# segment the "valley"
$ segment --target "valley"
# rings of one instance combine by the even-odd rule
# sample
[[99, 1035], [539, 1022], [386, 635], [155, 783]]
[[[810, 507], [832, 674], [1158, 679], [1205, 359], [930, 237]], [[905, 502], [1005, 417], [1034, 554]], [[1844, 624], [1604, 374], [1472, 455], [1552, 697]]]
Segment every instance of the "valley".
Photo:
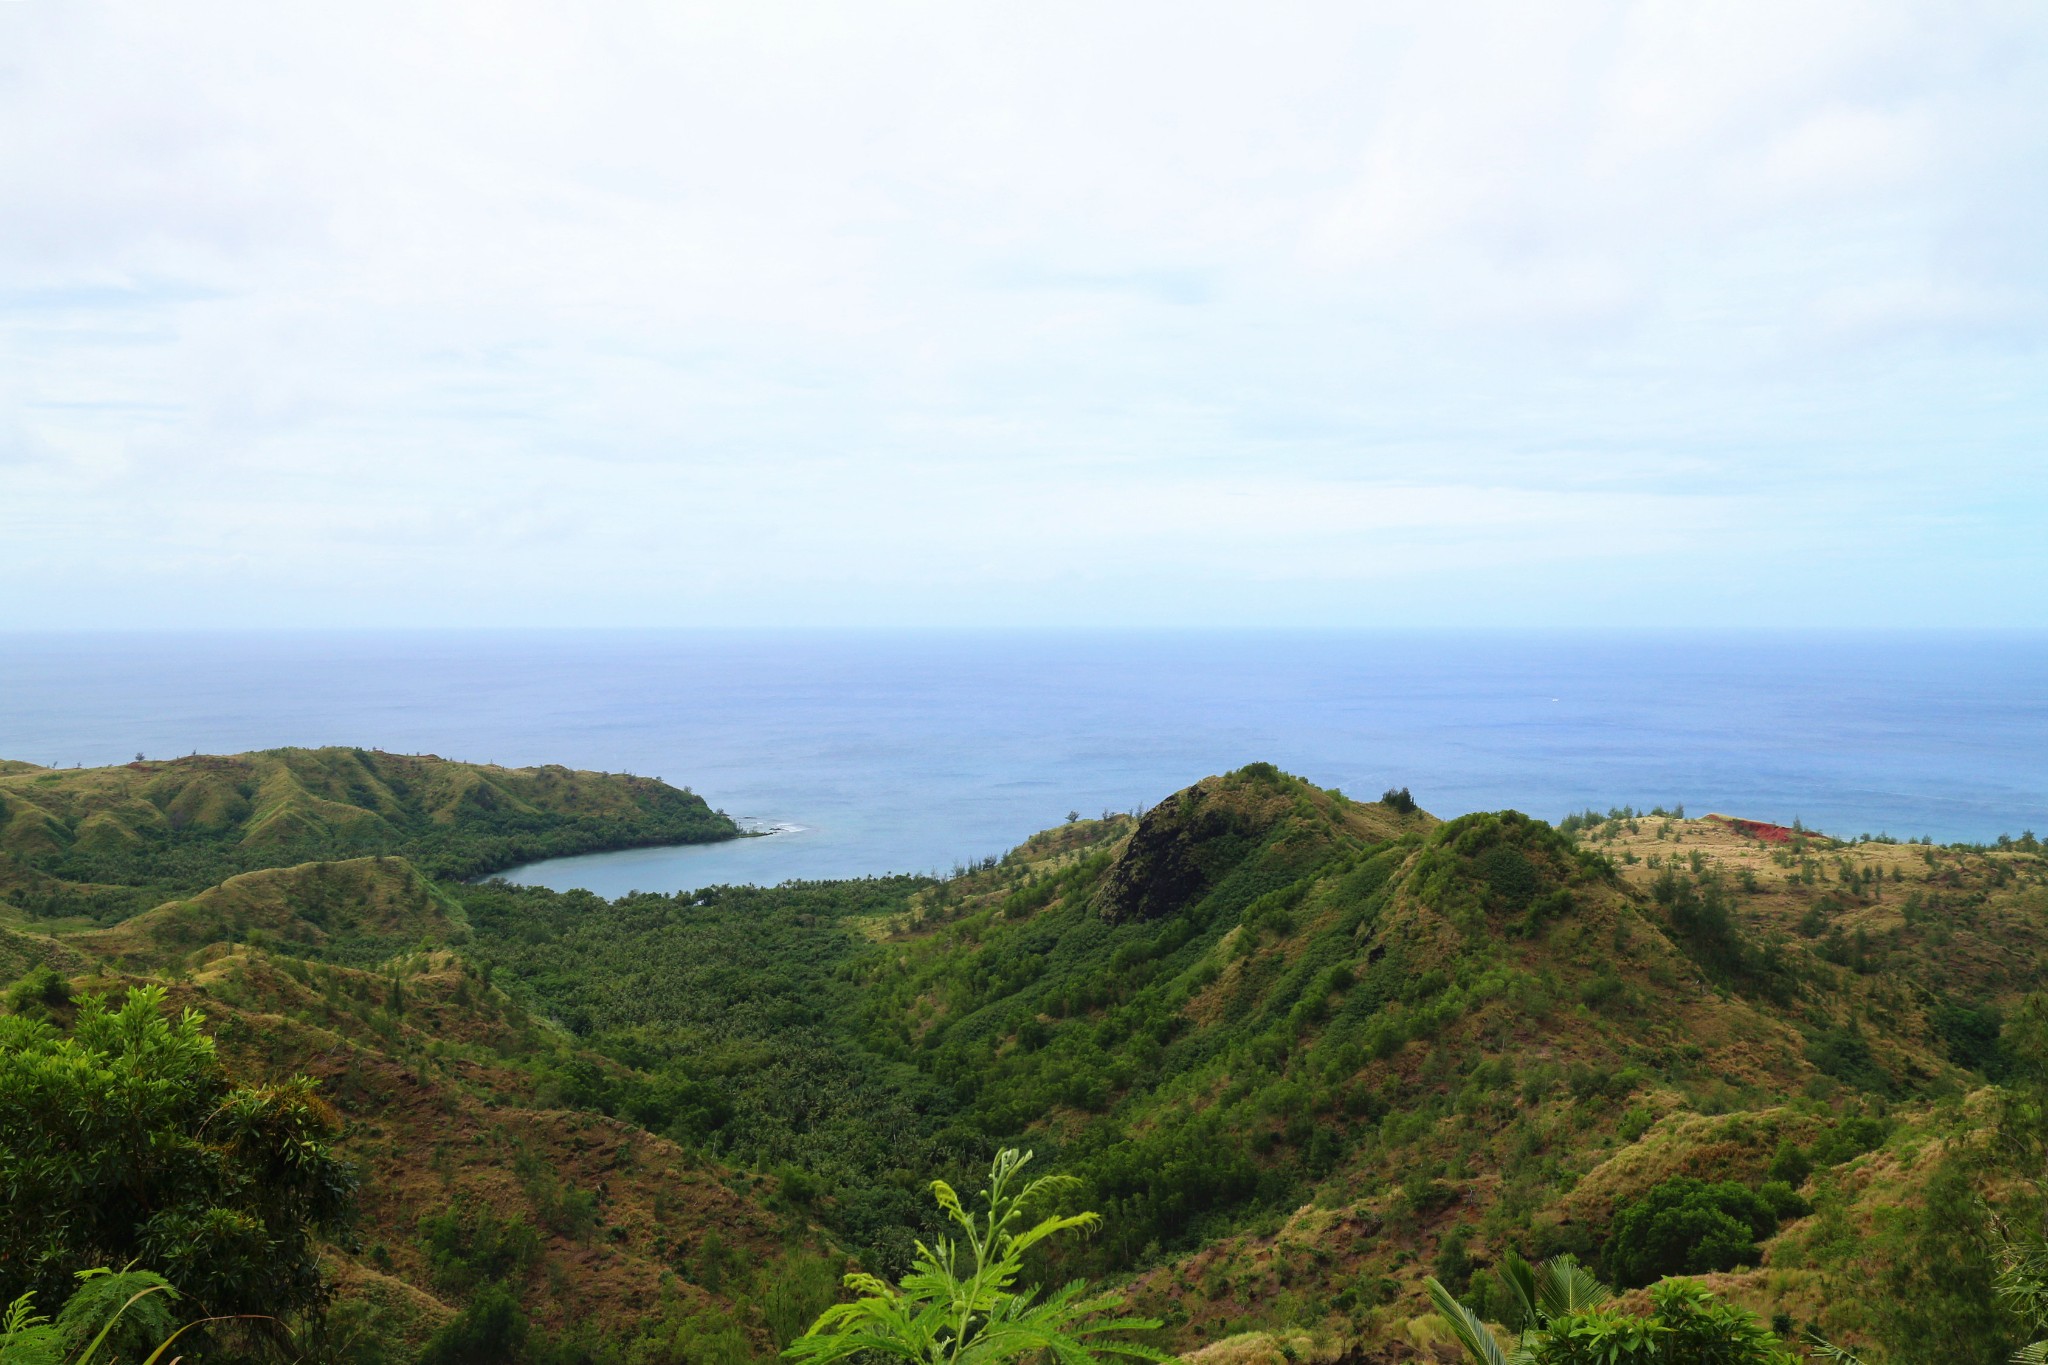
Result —
[[469, 879], [531, 856], [734, 834], [700, 799], [643, 778], [445, 763], [358, 750], [290, 751], [76, 772], [7, 765], [0, 787], [0, 966], [12, 1011], [65, 1029], [85, 995], [159, 985], [167, 1008], [197, 1008], [228, 1072], [252, 1085], [312, 1077], [359, 1179], [357, 1226], [319, 1252], [353, 1360], [455, 1360], [488, 1324], [517, 1321], [521, 1359], [765, 1360], [807, 1327], [855, 1265], [893, 1278], [939, 1227], [927, 1180], [969, 1189], [998, 1148], [1019, 1147], [1077, 1182], [1068, 1203], [1102, 1213], [1101, 1230], [1034, 1250], [1032, 1276], [1124, 1285], [1158, 1349], [1214, 1361], [1463, 1359], [1425, 1278], [1499, 1321], [1505, 1259], [1574, 1254], [1623, 1290], [1626, 1307], [1664, 1274], [1690, 1274], [1796, 1343], [1810, 1330], [1878, 1361], [1999, 1359], [2030, 1337], [1993, 1291], [2001, 1243], [2035, 1217], [2025, 1106], [2048, 1071], [2048, 1016], [2040, 1009], [2048, 864], [2032, 835], [1981, 848], [1838, 838], [1730, 817], [1619, 810], [1547, 823], [1509, 811], [1438, 820], [1400, 792], [1360, 801], [1259, 764], [1200, 781], [1135, 818], [1074, 819], [951, 878], [888, 877], [615, 899]]

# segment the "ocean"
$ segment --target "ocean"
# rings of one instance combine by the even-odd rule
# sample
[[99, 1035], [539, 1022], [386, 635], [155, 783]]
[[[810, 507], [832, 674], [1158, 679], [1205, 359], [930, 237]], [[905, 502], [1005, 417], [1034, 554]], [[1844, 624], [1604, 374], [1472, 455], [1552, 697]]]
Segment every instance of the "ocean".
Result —
[[520, 868], [512, 879], [604, 893], [947, 869], [1001, 851], [1069, 814], [1139, 809], [1204, 776], [1260, 759], [1364, 799], [1401, 785], [1439, 816], [1510, 807], [1550, 819], [1586, 807], [1675, 805], [1856, 834], [1979, 841], [2048, 827], [2048, 634], [1784, 632], [1552, 632], [367, 632], [0, 635], [0, 756], [64, 766], [290, 745], [348, 744], [514, 765], [549, 763], [660, 776], [773, 835], [728, 844], [595, 855]]

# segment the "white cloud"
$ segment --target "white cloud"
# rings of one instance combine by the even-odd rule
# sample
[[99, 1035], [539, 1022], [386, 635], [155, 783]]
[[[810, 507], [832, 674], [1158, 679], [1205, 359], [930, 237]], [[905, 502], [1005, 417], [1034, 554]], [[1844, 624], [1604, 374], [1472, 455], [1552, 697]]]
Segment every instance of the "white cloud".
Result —
[[[2028, 6], [1611, 4], [1438, 6], [728, 5], [139, 6], [25, 0], [0, 21], [0, 538], [35, 581], [0, 621], [195, 620], [450, 620], [722, 620], [736, 609], [705, 586], [750, 585], [743, 611], [798, 620], [823, 598], [866, 620], [1033, 615], [1021, 586], [1074, 576], [1116, 588], [1068, 604], [1091, 619], [1259, 618], [1271, 596], [1216, 585], [1284, 578], [1331, 621], [1379, 619], [1343, 585], [1598, 568], [1615, 584], [1599, 611], [1662, 620], [1652, 566], [1862, 584], [1894, 578], [1931, 620], [1975, 570], [1930, 555], [2038, 558], [2044, 404], [2034, 372], [2048, 303], [2036, 239], [2048, 125], [2041, 14]], [[1975, 528], [1901, 565], [1862, 530], [1954, 514]], [[1958, 473], [1998, 469], [2009, 495], [1993, 510], [1957, 503]], [[1838, 480], [1855, 465], [1892, 475], [1850, 518]], [[1560, 594], [1541, 610], [1572, 620], [1583, 600]]]

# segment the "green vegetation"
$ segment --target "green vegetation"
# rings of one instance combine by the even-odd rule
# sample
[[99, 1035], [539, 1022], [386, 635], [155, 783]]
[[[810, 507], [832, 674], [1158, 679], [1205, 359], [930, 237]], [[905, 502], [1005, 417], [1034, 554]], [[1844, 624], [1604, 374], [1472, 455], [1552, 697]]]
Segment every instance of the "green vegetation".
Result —
[[420, 1355], [419, 1365], [501, 1365], [530, 1359], [531, 1325], [515, 1294], [504, 1282], [488, 1282], [447, 1325], [432, 1337]]
[[60, 1297], [78, 1273], [99, 1265], [144, 1264], [162, 1273], [181, 1295], [209, 1315], [284, 1315], [317, 1304], [324, 1294], [314, 1235], [344, 1235], [352, 1206], [353, 1176], [330, 1148], [335, 1121], [308, 1081], [295, 1079], [264, 1086], [233, 1086], [193, 1011], [167, 1020], [161, 987], [132, 989], [117, 1010], [91, 994], [81, 999], [68, 1035], [44, 1021], [16, 1015], [0, 1018], [0, 1181], [12, 1207], [35, 1215], [0, 1220], [0, 1297]]
[[1037, 1287], [1019, 1287], [1026, 1253], [1039, 1242], [1060, 1232], [1091, 1228], [1100, 1221], [1097, 1214], [1047, 1215], [1020, 1229], [1028, 1207], [1075, 1183], [1069, 1178], [1042, 1176], [1018, 1186], [1019, 1173], [1031, 1155], [1007, 1149], [996, 1156], [980, 1196], [983, 1212], [971, 1215], [945, 1181], [933, 1181], [932, 1192], [959, 1235], [939, 1237], [932, 1248], [920, 1243], [912, 1269], [898, 1288], [868, 1274], [849, 1275], [846, 1282], [860, 1297], [829, 1309], [783, 1353], [794, 1361], [819, 1364], [880, 1356], [933, 1365], [999, 1365], [1012, 1360], [1054, 1358], [1066, 1365], [1094, 1365], [1100, 1353], [1158, 1362], [1169, 1357], [1128, 1337], [1128, 1333], [1159, 1328], [1159, 1321], [1116, 1315], [1124, 1299], [1117, 1293], [1090, 1294], [1080, 1280], [1043, 1295]]
[[[1450, 1015], [1450, 976], [1411, 977], [1407, 956], [1372, 965], [1363, 984], [1343, 965], [1406, 856], [1434, 836], [1403, 835], [1376, 862], [1358, 853], [1359, 836], [1400, 827], [1388, 812], [1338, 802], [1270, 769], [1166, 804], [1152, 825], [1111, 824], [1049, 866], [1015, 858], [964, 879], [973, 888], [905, 879], [627, 898], [609, 906], [589, 896], [485, 885], [461, 891], [477, 955], [598, 1050], [656, 1079], [644, 1091], [589, 1094], [588, 1101], [759, 1166], [802, 1170], [819, 1217], [892, 1270], [907, 1263], [910, 1234], [932, 1227], [896, 1172], [919, 1167], [961, 1173], [1053, 1111], [1092, 1116], [1078, 1139], [1040, 1142], [1110, 1221], [1103, 1237], [1064, 1254], [1066, 1268], [1101, 1273], [1134, 1265], [1148, 1247], [1189, 1248], [1258, 1210], [1284, 1207], [1337, 1162], [1341, 1147], [1309, 1115], [1340, 1102], [1323, 1066], [1287, 1076], [1295, 1039], [1312, 1031], [1362, 1057]], [[1190, 1030], [1183, 1012], [1227, 967], [1242, 984], [1218, 1028]], [[1188, 1112], [1173, 1099], [1230, 1071], [1242, 1079], [1227, 1111]], [[895, 922], [928, 930], [906, 945], [879, 946], [868, 931]], [[1310, 952], [1288, 965], [1305, 910], [1325, 918]], [[1435, 1011], [1375, 1020], [1380, 1004], [1412, 1001]], [[1543, 857], [1582, 876], [1573, 851], [1554, 842]], [[1129, 833], [1121, 860], [1106, 844]]]
[[[1049, 1253], [1065, 1273], [1123, 1274], [1233, 1238], [1310, 1200], [1372, 1199], [1390, 1233], [1406, 1238], [1440, 1223], [1456, 1200], [1458, 1172], [1501, 1170], [1509, 1181], [1483, 1222], [1484, 1235], [1606, 1253], [1625, 1283], [1758, 1264], [1763, 1243], [1809, 1211], [1800, 1188], [1883, 1141], [1889, 1121], [1852, 1110], [1774, 1137], [1729, 1177], [1644, 1182], [1588, 1220], [1559, 1225], [1537, 1217], [1547, 1184], [1591, 1171], [1544, 1150], [1576, 1127], [1646, 1142], [1664, 1093], [1712, 1114], [1729, 1106], [1727, 1085], [1699, 1063], [1699, 1029], [1782, 1039], [1756, 1091], [1795, 1096], [1815, 1073], [1882, 1098], [1899, 1093], [1874, 1035], [1827, 1016], [1777, 1035], [1767, 1014], [1804, 999], [1825, 972], [1742, 923], [1734, 881], [1710, 868], [1659, 871], [1633, 900], [1610, 862], [1514, 813], [1414, 824], [1389, 802], [1362, 807], [1257, 767], [1172, 797], [1138, 824], [1078, 825], [952, 882], [865, 882], [601, 901], [498, 886], [463, 892], [477, 952], [530, 1003], [648, 1081], [593, 1088], [586, 1102], [651, 1121], [724, 1157], [779, 1171], [816, 1217], [887, 1270], [907, 1265], [909, 1236], [931, 1230], [901, 1200], [905, 1166], [956, 1170], [1025, 1135], [1108, 1216], [1100, 1237]], [[1725, 991], [1689, 1014], [1666, 1003], [1686, 979]], [[1574, 1058], [1566, 1067], [1517, 1060], [1532, 1033]], [[1451, 1227], [1436, 1264], [1471, 1265], [1470, 1236]]]
[[0, 773], [0, 897], [33, 915], [114, 918], [256, 869], [373, 855], [406, 857], [433, 878], [469, 878], [537, 859], [604, 849], [733, 838], [740, 831], [699, 797], [647, 778], [574, 772], [556, 767], [516, 770], [360, 749], [274, 750], [223, 758], [201, 756], [118, 768]]
[[[1539, 1360], [1773, 1360], [1811, 1329], [1875, 1365], [1939, 1358], [1985, 1365], [2048, 1333], [2048, 1008], [2030, 998], [2048, 955], [2048, 862], [2035, 847], [1940, 849], [1657, 811], [1586, 813], [1557, 828], [1509, 811], [1436, 822], [1400, 790], [1360, 803], [1259, 764], [1199, 783], [1141, 816], [1070, 821], [951, 877], [870, 879], [616, 899], [451, 879], [531, 834], [636, 839], [673, 800], [623, 779], [320, 750], [84, 773], [1, 772], [0, 893], [17, 909], [94, 909], [102, 923], [1, 913], [0, 1176], [61, 1213], [0, 1231], [0, 1284], [59, 1303], [73, 1271], [134, 1261], [179, 1290], [174, 1321], [247, 1310], [263, 1320], [201, 1328], [207, 1359], [623, 1365], [849, 1356], [872, 1347], [927, 1360], [1043, 1354], [1054, 1334], [1240, 1360], [1402, 1359], [1458, 1341]], [[990, 1214], [1026, 1188], [1010, 1153], [1025, 1147], [1094, 1223], [1014, 1245], [1058, 1212]], [[1124, 1312], [1089, 1291], [1032, 1289], [1086, 1278], [1125, 1296], [1142, 1333], [1085, 1336]], [[992, 1169], [982, 1210], [928, 1199]], [[244, 812], [230, 801], [234, 764], [263, 775]], [[1580, 1260], [1642, 1297], [1620, 1312]], [[160, 862], [123, 844], [122, 828], [168, 852]], [[861, 1302], [833, 1307], [849, 1267]]]
[[418, 1241], [427, 1258], [436, 1287], [462, 1294], [489, 1283], [499, 1283], [522, 1276], [540, 1260], [542, 1247], [539, 1232], [519, 1214], [501, 1218], [493, 1209], [450, 1206], [420, 1218]]
[[1623, 1287], [1638, 1287], [1663, 1277], [1731, 1269], [1758, 1261], [1758, 1244], [1775, 1232], [1781, 1213], [1797, 1216], [1808, 1210], [1786, 1183], [1774, 1188], [1775, 1199], [1729, 1180], [1711, 1183], [1680, 1176], [1654, 1186], [1616, 1213], [1603, 1259], [1610, 1273]]
[[1639, 1316], [1606, 1308], [1613, 1293], [1564, 1255], [1534, 1267], [1511, 1254], [1503, 1262], [1499, 1282], [1512, 1306], [1513, 1349], [1504, 1348], [1482, 1318], [1433, 1277], [1427, 1281], [1431, 1300], [1461, 1346], [1478, 1365], [1792, 1365], [1795, 1357], [1750, 1312], [1725, 1302], [1693, 1281], [1666, 1278], [1651, 1291], [1651, 1313]]
[[622, 1068], [583, 1063], [542, 1067], [541, 1084], [560, 1102], [611, 1114], [718, 1156], [781, 1174], [786, 1191], [857, 1245], [879, 1251], [892, 1269], [908, 1261], [913, 1235], [932, 1226], [911, 1182], [893, 1173], [916, 1169], [957, 1171], [984, 1155], [975, 1135], [945, 1126], [951, 1095], [912, 1065], [849, 1041], [859, 1028], [861, 989], [849, 968], [873, 948], [861, 926], [904, 909], [928, 880], [901, 878], [775, 889], [721, 888], [693, 895], [628, 897], [609, 904], [588, 894], [491, 884], [459, 888], [479, 960], [541, 1012]]
[[35, 1311], [35, 1292], [27, 1291], [13, 1299], [0, 1319], [0, 1360], [9, 1365], [91, 1365], [95, 1360], [139, 1361], [152, 1365], [184, 1335], [173, 1308], [180, 1296], [168, 1282], [152, 1272], [132, 1270], [117, 1273], [97, 1268], [79, 1273], [77, 1285], [53, 1320]]
[[72, 995], [71, 985], [52, 968], [45, 966], [32, 970], [7, 989], [4, 1005], [9, 1013], [18, 1016], [45, 1018], [68, 1003]]

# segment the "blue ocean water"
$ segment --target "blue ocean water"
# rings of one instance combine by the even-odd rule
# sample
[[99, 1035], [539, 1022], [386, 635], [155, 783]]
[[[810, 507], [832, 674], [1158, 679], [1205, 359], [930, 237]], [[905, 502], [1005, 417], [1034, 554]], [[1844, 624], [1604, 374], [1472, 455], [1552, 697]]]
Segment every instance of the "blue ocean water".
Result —
[[596, 855], [523, 868], [514, 878], [605, 893], [939, 869], [1003, 850], [1068, 813], [1138, 809], [1205, 775], [1261, 759], [1362, 797], [1402, 784], [1438, 815], [1509, 806], [1551, 819], [1585, 806], [1681, 804], [1827, 830], [1977, 840], [2048, 826], [2048, 635], [2036, 633], [793, 633], [728, 632], [0, 634], [0, 756], [64, 765], [288, 745], [353, 744], [516, 765], [544, 763], [655, 775], [696, 790], [730, 814], [790, 832], [716, 846]]

